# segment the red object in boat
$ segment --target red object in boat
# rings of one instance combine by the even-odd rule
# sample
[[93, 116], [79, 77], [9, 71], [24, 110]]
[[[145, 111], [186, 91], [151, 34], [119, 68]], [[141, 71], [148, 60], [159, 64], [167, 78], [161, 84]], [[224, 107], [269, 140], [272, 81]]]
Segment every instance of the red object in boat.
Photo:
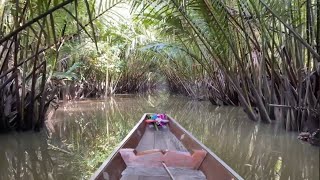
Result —
[[170, 121], [168, 120], [162, 120], [164, 119], [160, 120], [156, 120], [148, 119], [144, 121], [149, 124], [150, 123], [160, 122], [163, 123], [167, 123]]

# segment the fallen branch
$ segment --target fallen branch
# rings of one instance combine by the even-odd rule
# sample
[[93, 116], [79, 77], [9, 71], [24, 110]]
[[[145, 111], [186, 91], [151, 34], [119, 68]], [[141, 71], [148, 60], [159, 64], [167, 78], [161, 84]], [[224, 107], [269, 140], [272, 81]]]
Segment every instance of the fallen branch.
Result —
[[50, 146], [52, 150], [57, 150], [64, 153], [71, 155], [72, 155], [72, 153], [63, 149], [60, 148], [52, 145], [53, 144], [48, 144], [49, 148]]
[[272, 107], [285, 108], [299, 110], [308, 110], [313, 112], [317, 114], [318, 114], [320, 110], [315, 108], [302, 107], [298, 107], [286, 105], [270, 104], [267, 105], [270, 107]]

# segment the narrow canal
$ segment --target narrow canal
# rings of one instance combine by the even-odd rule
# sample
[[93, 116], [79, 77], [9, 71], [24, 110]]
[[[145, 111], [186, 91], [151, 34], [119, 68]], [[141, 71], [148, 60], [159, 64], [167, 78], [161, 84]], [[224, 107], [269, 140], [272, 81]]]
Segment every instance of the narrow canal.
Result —
[[73, 102], [61, 106], [47, 124], [49, 130], [38, 133], [14, 133], [0, 135], [0, 180], [18, 179], [88, 179], [90, 175], [115, 147], [126, 135], [145, 112], [158, 112], [170, 114], [183, 126], [228, 164], [245, 179], [284, 179], [299, 180], [304, 179], [319, 180], [319, 149], [296, 139], [297, 133], [284, 131], [279, 125], [268, 125], [255, 123], [247, 119], [241, 108], [235, 107], [223, 107], [213, 106], [208, 102], [191, 101], [179, 96], [171, 96], [167, 94], [137, 96], [119, 96], [105, 100], [92, 100]]

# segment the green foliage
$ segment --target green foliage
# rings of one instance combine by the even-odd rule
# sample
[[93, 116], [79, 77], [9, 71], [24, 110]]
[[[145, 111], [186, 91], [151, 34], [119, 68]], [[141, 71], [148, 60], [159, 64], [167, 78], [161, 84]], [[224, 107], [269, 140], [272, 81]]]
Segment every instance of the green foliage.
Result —
[[[307, 109], [311, 110], [319, 107], [319, 96], [316, 92], [320, 91], [316, 86], [315, 74], [319, 63], [319, 50], [317, 53], [315, 43], [320, 38], [318, 29], [314, 28], [316, 24], [320, 26], [320, 19], [311, 18], [317, 16], [314, 0], [309, 0], [304, 4], [299, 1], [254, 1], [250, 0], [222, 1], [193, 0], [189, 1], [179, 0], [171, 0], [169, 1], [156, 1], [152, 3], [136, 2], [134, 8], [143, 10], [135, 17], [148, 26], [153, 26], [157, 28], [162, 41], [144, 48], [159, 53], [163, 63], [162, 67], [165, 72], [171, 88], [178, 92], [194, 97], [209, 96], [214, 104], [229, 104], [234, 105], [241, 104], [251, 119], [269, 123], [277, 118], [282, 121], [287, 129], [300, 130], [305, 127], [305, 121], [310, 114], [304, 110], [298, 112], [292, 109], [280, 109], [281, 115], [275, 115], [278, 110], [268, 104], [285, 104], [292, 107], [303, 106]], [[197, 91], [208, 87], [207, 92]], [[184, 59], [179, 53], [184, 52]]]
[[[63, 46], [72, 40], [71, 44], [75, 45], [80, 42], [82, 38], [86, 40], [90, 38], [95, 46], [95, 51], [89, 49], [90, 56], [99, 62], [94, 65], [100, 67], [105, 72], [107, 67], [105, 61], [110, 60], [100, 55], [96, 55], [98, 48], [98, 33], [94, 24], [99, 17], [111, 15], [114, 9], [125, 4], [123, 0], [100, 1], [102, 2], [83, 0], [68, 0], [64, 1], [60, 0], [48, 1], [40, 0], [38, 1], [1, 1], [0, 12], [1, 16], [0, 21], [0, 99], [1, 104], [0, 109], [0, 130], [21, 129], [32, 129], [39, 130], [43, 123], [46, 110], [53, 98], [55, 93], [60, 91], [54, 83], [67, 85], [58, 81], [65, 80], [82, 80], [81, 71], [86, 64], [84, 62], [82, 67], [79, 67], [81, 61], [85, 59], [83, 54], [80, 59], [73, 60], [70, 56], [68, 51], [62, 52]], [[6, 93], [10, 99], [3, 98]], [[93, 10], [98, 6], [98, 10]], [[10, 88], [11, 84], [15, 87]], [[113, 52], [108, 51], [109, 54]]]
[[54, 78], [60, 79], [63, 80], [67, 80], [72, 81], [70, 80], [78, 79], [77, 75], [74, 71], [78, 68], [79, 68], [83, 65], [82, 64], [81, 62], [77, 62], [75, 63], [65, 72], [54, 72], [52, 76]]

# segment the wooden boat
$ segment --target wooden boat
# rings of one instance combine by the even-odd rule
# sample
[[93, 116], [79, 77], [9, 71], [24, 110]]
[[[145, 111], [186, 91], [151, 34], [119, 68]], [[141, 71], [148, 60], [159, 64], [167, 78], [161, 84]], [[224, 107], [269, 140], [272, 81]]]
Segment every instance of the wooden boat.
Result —
[[110, 156], [91, 177], [92, 180], [154, 180], [177, 179], [184, 180], [195, 179], [199, 180], [202, 179], [233, 180], [237, 179], [242, 180], [242, 178], [215, 154], [195, 138], [172, 118], [166, 115], [169, 121], [167, 125], [158, 130], [145, 122], [147, 118], [152, 113], [146, 113], [121, 143]]

